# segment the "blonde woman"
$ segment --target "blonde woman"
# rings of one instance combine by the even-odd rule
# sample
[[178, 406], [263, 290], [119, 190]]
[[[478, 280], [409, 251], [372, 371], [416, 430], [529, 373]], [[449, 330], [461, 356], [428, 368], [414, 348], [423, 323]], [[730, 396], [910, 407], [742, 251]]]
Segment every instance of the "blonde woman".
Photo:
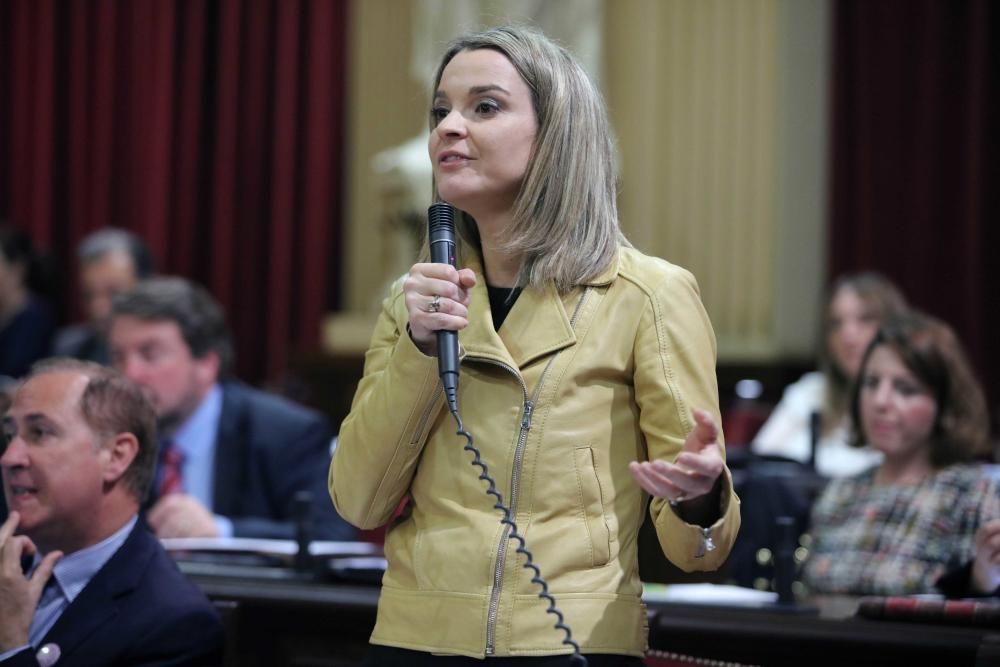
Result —
[[404, 497], [407, 510], [388, 528], [385, 546], [387, 563], [368, 665], [483, 665], [566, 665], [570, 650], [511, 540], [444, 403], [437, 373], [435, 331], [458, 331], [462, 355], [458, 407], [583, 654], [592, 666], [641, 665], [646, 645], [646, 621], [637, 569], [636, 540], [648, 495], [653, 494], [652, 515], [666, 556], [686, 570], [715, 569], [725, 560], [739, 526], [738, 504], [724, 460], [715, 377], [715, 338], [691, 274], [630, 248], [618, 226], [611, 134], [600, 95], [572, 56], [536, 31], [507, 26], [458, 38], [444, 54], [432, 93], [430, 151], [437, 196], [459, 211], [458, 267], [418, 261], [386, 298], [351, 412], [342, 425], [330, 477], [332, 498], [343, 517], [363, 528], [387, 523]]

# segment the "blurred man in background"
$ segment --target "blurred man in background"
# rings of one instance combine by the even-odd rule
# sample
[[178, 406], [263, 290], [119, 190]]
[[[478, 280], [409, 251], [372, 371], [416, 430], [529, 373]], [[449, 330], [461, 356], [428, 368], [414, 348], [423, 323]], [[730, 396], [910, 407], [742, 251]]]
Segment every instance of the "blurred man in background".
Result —
[[149, 250], [139, 237], [125, 229], [103, 228], [92, 233], [81, 240], [77, 252], [79, 268], [78, 286], [87, 321], [61, 329], [56, 335], [52, 351], [54, 356], [75, 358], [107, 365], [111, 362], [106, 338], [112, 298], [117, 294], [131, 289], [141, 280], [153, 275], [153, 263]]
[[[229, 333], [219, 306], [206, 290], [180, 278], [154, 278], [113, 299], [109, 337], [113, 363], [123, 374], [141, 386], [156, 410], [161, 438], [161, 453], [152, 504], [146, 516], [159, 537], [253, 537], [290, 539], [296, 536], [297, 521], [303, 521], [314, 539], [352, 540], [356, 531], [337, 514], [326, 491], [333, 433], [326, 419], [312, 411], [284, 399], [246, 386], [230, 377], [233, 353]], [[295, 498], [303, 491], [311, 495], [308, 504]]]

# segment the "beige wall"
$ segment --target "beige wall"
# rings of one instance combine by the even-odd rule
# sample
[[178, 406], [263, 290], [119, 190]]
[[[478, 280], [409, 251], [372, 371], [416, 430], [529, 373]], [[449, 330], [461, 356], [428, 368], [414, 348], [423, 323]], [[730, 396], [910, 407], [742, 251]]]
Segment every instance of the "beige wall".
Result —
[[826, 5], [825, 0], [616, 0], [606, 17], [607, 99], [620, 142], [622, 181], [620, 203], [623, 228], [639, 248], [689, 268], [698, 279], [719, 340], [720, 359], [754, 360], [811, 355], [824, 270], [823, 253], [825, 157]]
[[[598, 56], [599, 72], [619, 142], [622, 183], [620, 200], [623, 228], [638, 248], [689, 268], [697, 276], [720, 342], [720, 359], [731, 361], [808, 357], [812, 352], [823, 279], [828, 0], [601, 0], [582, 20], [599, 22], [599, 41], [590, 36], [576, 47], [585, 62]], [[356, 0], [352, 6], [350, 101], [347, 255], [343, 270], [348, 318], [341, 313], [326, 334], [333, 345], [361, 348], [387, 282], [407, 266], [406, 247], [410, 240], [386, 227], [386, 211], [372, 163], [373, 155], [419, 134], [425, 122], [426, 92], [411, 71], [414, 31], [420, 40], [430, 9], [436, 12], [444, 5], [465, 8], [462, 20], [479, 11], [498, 17], [502, 3], [452, 0]], [[525, 11], [552, 6], [521, 1], [513, 4]], [[573, 7], [562, 0], [556, 6]]]
[[348, 159], [345, 243], [346, 255], [343, 259], [343, 282], [346, 309], [351, 312], [371, 311], [379, 303], [371, 297], [379, 293], [387, 278], [382, 268], [393, 251], [392, 240], [385, 234], [380, 217], [381, 203], [371, 162], [378, 152], [399, 144], [418, 133], [425, 122], [426, 91], [410, 74], [412, 3], [402, 0], [359, 0], [352, 3], [349, 54], [349, 86], [347, 144]]

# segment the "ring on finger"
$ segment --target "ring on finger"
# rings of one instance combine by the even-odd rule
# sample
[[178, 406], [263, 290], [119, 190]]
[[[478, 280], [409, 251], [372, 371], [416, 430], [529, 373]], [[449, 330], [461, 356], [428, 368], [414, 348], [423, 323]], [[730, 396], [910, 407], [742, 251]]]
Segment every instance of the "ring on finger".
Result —
[[685, 501], [687, 497], [685, 493], [680, 493], [674, 498], [668, 500], [669, 505], [674, 506], [674, 507]]
[[429, 303], [427, 307], [427, 312], [432, 313], [436, 313], [440, 311], [441, 303], [441, 295], [435, 295]]

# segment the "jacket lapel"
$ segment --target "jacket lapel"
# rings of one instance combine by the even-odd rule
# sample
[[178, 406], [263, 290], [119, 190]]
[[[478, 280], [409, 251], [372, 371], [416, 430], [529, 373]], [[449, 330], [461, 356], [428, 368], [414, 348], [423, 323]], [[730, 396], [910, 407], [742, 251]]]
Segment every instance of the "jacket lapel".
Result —
[[238, 507], [239, 490], [243, 487], [244, 468], [242, 464], [247, 458], [243, 449], [245, 445], [244, 431], [244, 403], [240, 387], [237, 383], [229, 382], [222, 384], [223, 398], [214, 456], [214, 473], [213, 512], [226, 516], [238, 515], [242, 509]]
[[75, 651], [83, 647], [84, 643], [101, 628], [113, 620], [119, 614], [118, 599], [136, 589], [152, 554], [149, 541], [154, 539], [144, 532], [145, 528], [140, 520], [119, 549], [95, 575], [72, 603], [67, 607], [54, 625], [42, 640], [41, 645], [53, 643], [59, 646], [62, 659], [66, 660]]
[[469, 326], [459, 333], [459, 340], [466, 356], [491, 359], [519, 368], [539, 357], [556, 351], [575, 342], [575, 337], [563, 304], [555, 288], [550, 286], [541, 291], [530, 288], [523, 290], [504, 322], [499, 333], [494, 330], [486, 283], [481, 264], [469, 261], [469, 266], [477, 273], [477, 283], [471, 296], [469, 310]]
[[586, 287], [609, 285], [617, 278], [620, 260], [620, 252], [603, 272], [583, 285], [561, 295], [552, 283], [541, 289], [527, 288], [521, 293], [504, 322], [499, 333], [494, 330], [483, 268], [480, 259], [473, 255], [465, 264], [477, 274], [477, 282], [471, 297], [469, 311], [469, 326], [459, 333], [459, 341], [466, 355], [501, 361], [516, 368], [521, 368], [541, 358], [555, 353], [576, 343], [577, 339], [571, 319], [578, 305]]
[[[542, 290], [528, 288], [523, 291], [505, 321], [499, 334], [514, 361], [518, 367], [524, 367], [538, 359], [555, 353], [575, 343], [576, 337], [566, 305], [554, 286], [550, 284]], [[567, 296], [575, 303], [582, 291], [574, 288]]]

